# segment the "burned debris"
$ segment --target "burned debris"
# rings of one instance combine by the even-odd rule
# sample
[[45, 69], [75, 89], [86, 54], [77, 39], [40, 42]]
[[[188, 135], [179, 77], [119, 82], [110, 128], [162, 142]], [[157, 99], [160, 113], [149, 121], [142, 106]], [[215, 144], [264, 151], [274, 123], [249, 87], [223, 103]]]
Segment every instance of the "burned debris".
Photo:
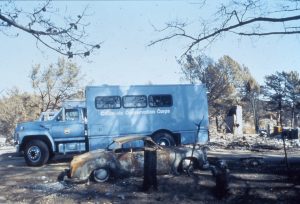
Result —
[[218, 160], [215, 165], [212, 165], [211, 167], [212, 173], [215, 178], [215, 182], [216, 184], [214, 190], [215, 194], [217, 197], [217, 198], [221, 199], [226, 196], [229, 190], [229, 177], [230, 172], [227, 165], [226, 161], [222, 160]]
[[[74, 182], [86, 181], [91, 177], [97, 182], [105, 182], [111, 177], [120, 178], [118, 177], [138, 176], [142, 176], [146, 170], [146, 175], [167, 174], [173, 173], [174, 175], [184, 171], [183, 164], [188, 160], [193, 167], [198, 169], [205, 168], [209, 166], [207, 159], [206, 152], [201, 149], [194, 149], [187, 147], [162, 147], [155, 143], [150, 137], [144, 136], [128, 136], [126, 137], [121, 137], [115, 138], [113, 143], [112, 143], [104, 150], [97, 150], [88, 152], [74, 157], [70, 164], [70, 167], [68, 172], [69, 182], [76, 181]], [[148, 188], [150, 183], [155, 189], [157, 186], [155, 178], [145, 178], [145, 187]], [[149, 161], [144, 168], [145, 159]], [[158, 167], [154, 170], [154, 165]]]
[[152, 187], [153, 190], [158, 190], [157, 175], [157, 154], [156, 150], [145, 149], [144, 152], [144, 175], [142, 191], [147, 191]]

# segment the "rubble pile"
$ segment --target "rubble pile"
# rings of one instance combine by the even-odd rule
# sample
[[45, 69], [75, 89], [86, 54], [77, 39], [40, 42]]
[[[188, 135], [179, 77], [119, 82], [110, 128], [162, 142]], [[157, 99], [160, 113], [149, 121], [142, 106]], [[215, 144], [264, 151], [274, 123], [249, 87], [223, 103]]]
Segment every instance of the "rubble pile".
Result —
[[[228, 149], [243, 150], [256, 151], [283, 150], [283, 141], [281, 135], [279, 135], [271, 137], [266, 136], [262, 136], [258, 134], [246, 134], [242, 136], [234, 136], [231, 134], [216, 134], [218, 135], [213, 135], [210, 137], [210, 141], [207, 146], [211, 149]], [[299, 139], [285, 139], [285, 142], [287, 150], [294, 150], [299, 148], [300, 147], [300, 143]]]
[[18, 186], [21, 188], [24, 188], [33, 190], [35, 192], [54, 193], [56, 193], [66, 188], [68, 188], [63, 184], [65, 183], [59, 182], [50, 182], [52, 183], [44, 182], [46, 183], [36, 184], [30, 184]]
[[7, 145], [6, 144], [6, 138], [4, 136], [0, 135], [0, 147]]
[[265, 163], [263, 158], [255, 157], [252, 157], [248, 158], [241, 158], [240, 161], [242, 166], [247, 167], [256, 167], [264, 164]]

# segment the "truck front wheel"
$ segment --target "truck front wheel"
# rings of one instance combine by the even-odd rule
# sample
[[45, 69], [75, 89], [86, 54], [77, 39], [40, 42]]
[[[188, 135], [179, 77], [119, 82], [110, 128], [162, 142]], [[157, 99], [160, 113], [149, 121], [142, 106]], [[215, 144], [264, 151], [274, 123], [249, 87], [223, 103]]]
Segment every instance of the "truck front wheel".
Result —
[[31, 140], [26, 144], [24, 154], [25, 160], [28, 166], [41, 166], [48, 162], [49, 156], [49, 150], [47, 145], [43, 141], [39, 140]]

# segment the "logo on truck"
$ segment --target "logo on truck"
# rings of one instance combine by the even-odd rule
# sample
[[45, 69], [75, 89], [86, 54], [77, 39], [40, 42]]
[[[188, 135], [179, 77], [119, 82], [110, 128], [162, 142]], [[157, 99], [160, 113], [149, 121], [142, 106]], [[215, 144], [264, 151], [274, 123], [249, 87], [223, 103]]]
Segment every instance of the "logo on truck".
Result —
[[155, 110], [121, 110], [116, 110], [118, 111], [110, 110], [97, 110], [98, 114], [101, 116], [119, 116], [126, 115], [130, 116], [135, 115], [149, 115], [160, 114], [164, 115], [169, 114], [171, 113], [171, 109], [159, 109]]
[[65, 128], [64, 130], [64, 134], [70, 134], [71, 130], [69, 128]]

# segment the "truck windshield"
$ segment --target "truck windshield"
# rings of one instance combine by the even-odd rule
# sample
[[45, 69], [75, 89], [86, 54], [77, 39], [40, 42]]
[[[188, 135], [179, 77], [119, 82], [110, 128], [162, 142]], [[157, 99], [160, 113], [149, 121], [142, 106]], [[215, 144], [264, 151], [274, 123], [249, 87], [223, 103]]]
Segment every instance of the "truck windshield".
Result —
[[62, 109], [53, 117], [55, 117], [57, 121], [64, 121], [62, 120], [69, 121], [75, 121], [79, 120], [79, 110], [77, 109], [65, 109], [64, 114], [64, 120], [63, 117], [63, 113]]
[[39, 118], [38, 117], [38, 121], [48, 121], [53, 119], [57, 113], [58, 112], [42, 112]]

